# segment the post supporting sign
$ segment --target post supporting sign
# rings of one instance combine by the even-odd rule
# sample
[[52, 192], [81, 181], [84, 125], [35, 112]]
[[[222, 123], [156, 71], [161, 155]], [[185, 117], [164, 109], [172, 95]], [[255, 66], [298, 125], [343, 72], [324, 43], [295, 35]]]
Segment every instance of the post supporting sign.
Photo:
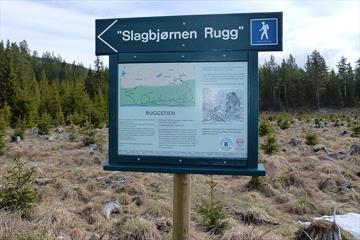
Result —
[[172, 234], [173, 236], [173, 240], [189, 240], [190, 224], [191, 200], [191, 174], [174, 174], [174, 181], [173, 192], [174, 190], [173, 199], [173, 230]]
[[[266, 174], [263, 165], [258, 163], [258, 108], [259, 102], [258, 51], [282, 51], [282, 12], [262, 13], [203, 15], [135, 18], [96, 19], [96, 55], [109, 55], [109, 158], [103, 169], [114, 171], [130, 171], [175, 173], [174, 182], [174, 216], [174, 231], [187, 228], [189, 213], [186, 206], [190, 206], [190, 174], [208, 174], [262, 176]], [[183, 237], [173, 239], [185, 239], [189, 237], [187, 232]]]

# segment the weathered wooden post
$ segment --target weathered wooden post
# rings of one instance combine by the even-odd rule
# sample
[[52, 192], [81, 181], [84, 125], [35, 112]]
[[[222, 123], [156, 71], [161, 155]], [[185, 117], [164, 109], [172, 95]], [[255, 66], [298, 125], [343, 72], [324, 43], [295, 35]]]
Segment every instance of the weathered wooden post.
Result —
[[190, 240], [190, 222], [191, 200], [191, 174], [174, 174], [173, 195], [173, 240]]

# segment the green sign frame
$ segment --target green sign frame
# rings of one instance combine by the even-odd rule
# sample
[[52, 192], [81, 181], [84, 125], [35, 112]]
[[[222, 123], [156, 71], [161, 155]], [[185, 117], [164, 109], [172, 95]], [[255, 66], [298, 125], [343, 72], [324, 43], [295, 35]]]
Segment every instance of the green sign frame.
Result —
[[[109, 150], [108, 161], [104, 166], [104, 170], [117, 171], [152, 172], [196, 174], [235, 175], [258, 176], [265, 176], [264, 166], [258, 163], [258, 148], [259, 142], [258, 138], [259, 98], [258, 51], [267, 51], [282, 50], [282, 13], [253, 13], [251, 14], [229, 14], [159, 17], [123, 19], [106, 19], [96, 20], [96, 55], [109, 55]], [[195, 157], [133, 155], [118, 155], [118, 117], [119, 101], [117, 101], [119, 94], [119, 79], [118, 64], [139, 63], [195, 63], [197, 62], [247, 62], [248, 85], [247, 94], [248, 113], [247, 118], [248, 129], [247, 134], [247, 158]], [[228, 26], [233, 27], [240, 24], [244, 27], [241, 37], [242, 41], [235, 39], [231, 42], [223, 39], [196, 39], [192, 41], [187, 41], [180, 39], [169, 41], [146, 43], [137, 41], [119, 45], [119, 37], [115, 34], [120, 28], [133, 29], [137, 31], [145, 31], [155, 25], [158, 29], [175, 29], [175, 31], [187, 31], [187, 29], [202, 29], [206, 26]], [[276, 44], [272, 43], [271, 39], [263, 45], [260, 40], [254, 44], [250, 43], [251, 37], [250, 22], [261, 19], [276, 19], [277, 28], [276, 32]], [[181, 27], [177, 26], [178, 21], [182, 23]]]
[[[220, 51], [282, 51], [282, 12], [269, 12], [267, 13], [220, 14], [154, 17], [132, 18], [100, 19], [96, 20], [96, 45], [95, 47], [96, 55], [107, 55], [123, 53], [170, 52], [197, 52]], [[257, 20], [275, 19], [277, 26], [273, 37], [277, 39], [276, 44], [269, 42], [258, 43], [252, 42], [252, 32], [258, 32], [259, 29], [254, 30], [252, 24]]]

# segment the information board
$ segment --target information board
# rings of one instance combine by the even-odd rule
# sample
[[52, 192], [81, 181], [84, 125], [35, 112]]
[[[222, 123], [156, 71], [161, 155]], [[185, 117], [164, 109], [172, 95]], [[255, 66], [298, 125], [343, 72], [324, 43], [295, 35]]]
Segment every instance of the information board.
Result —
[[236, 175], [251, 175], [256, 176], [265, 175], [265, 170], [262, 164], [258, 164], [258, 129], [259, 105], [258, 51], [282, 51], [282, 12], [268, 12], [266, 13], [246, 13], [130, 18], [100, 19], [95, 21], [96, 55], [109, 55], [109, 160], [104, 166], [104, 170], [123, 171]]
[[119, 64], [118, 69], [119, 76], [118, 117], [118, 154], [122, 155], [155, 156], [199, 157], [234, 158], [247, 158], [247, 117], [248, 96], [247, 92], [248, 86], [248, 62], [198, 62], [196, 63], [141, 63]]

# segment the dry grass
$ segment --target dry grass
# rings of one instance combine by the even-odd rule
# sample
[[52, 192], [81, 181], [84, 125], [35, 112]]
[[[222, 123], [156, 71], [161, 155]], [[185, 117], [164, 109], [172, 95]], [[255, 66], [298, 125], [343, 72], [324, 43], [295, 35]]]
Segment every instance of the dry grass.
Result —
[[134, 217], [136, 218], [126, 219], [124, 223], [121, 219], [121, 221], [114, 224], [110, 234], [110, 239], [113, 240], [155, 240], [160, 239], [160, 235], [157, 230], [154, 224], [148, 220], [145, 219], [140, 217]]
[[260, 230], [255, 226], [247, 226], [241, 225], [234, 228], [232, 229], [227, 232], [222, 236], [221, 240], [278, 240], [283, 238], [276, 236], [273, 232], [274, 228], [270, 228], [267, 230]]
[[[19, 213], [0, 212], [0, 239], [14, 240], [27, 235], [42, 238], [42, 234], [50, 239], [62, 238], [70, 240], [70, 235], [77, 233], [88, 238], [92, 232], [99, 234], [103, 240], [116, 239], [145, 239], [140, 237], [147, 236], [151, 239], [171, 239], [172, 174], [104, 172], [101, 166], [107, 154], [107, 129], [97, 130], [97, 135], [105, 141], [103, 151], [91, 151], [86, 147], [82, 147], [80, 140], [70, 143], [67, 139], [50, 142], [44, 138], [33, 135], [28, 131], [25, 140], [18, 143], [6, 142], [6, 154], [0, 157], [0, 176], [5, 175], [6, 171], [14, 163], [13, 158], [20, 153], [29, 167], [36, 166], [38, 178], [51, 178], [51, 182], [45, 185], [32, 184], [40, 193], [40, 203], [35, 207], [30, 220], [22, 219]], [[275, 130], [280, 147], [279, 152], [270, 156], [260, 151], [260, 158], [266, 167], [267, 175], [257, 184], [256, 180], [249, 185], [251, 177], [214, 176], [217, 183], [217, 198], [223, 201], [229, 214], [233, 227], [222, 236], [211, 236], [195, 225], [199, 217], [192, 211], [192, 220], [191, 239], [209, 239], [214, 240], [225, 239], [289, 239], [297, 229], [296, 220], [307, 219], [324, 214], [329, 214], [334, 207], [339, 213], [360, 212], [360, 178], [357, 174], [360, 170], [360, 155], [354, 155], [331, 161], [322, 160], [323, 152], [314, 153], [312, 147], [305, 144], [304, 135], [311, 130], [316, 133], [321, 144], [331, 153], [347, 152], [352, 144], [359, 144], [359, 138], [340, 134], [345, 130], [350, 131], [348, 125], [315, 130], [312, 123], [295, 120], [288, 130], [279, 130], [275, 121], [271, 122]], [[263, 235], [271, 226], [267, 224], [258, 225], [254, 230], [252, 226], [241, 225], [237, 217], [232, 213], [233, 209], [243, 212], [251, 212], [251, 207], [262, 211], [253, 211], [253, 216], [266, 216], [281, 224], [278, 228], [267, 234]], [[208, 176], [200, 175], [192, 175], [192, 203], [193, 207], [208, 191]], [[104, 216], [101, 203], [108, 199], [113, 199], [121, 203], [121, 213], [112, 215], [110, 221]], [[302, 144], [294, 147], [288, 143], [293, 138], [302, 140]], [[340, 182], [348, 181], [350, 188], [342, 188]], [[260, 138], [262, 144], [265, 138]]]
[[165, 202], [161, 200], [150, 200], [146, 202], [142, 215], [153, 218], [159, 218], [163, 217], [168, 218], [171, 216], [171, 209], [168, 203]]
[[123, 192], [119, 194], [119, 200], [120, 204], [124, 205], [128, 205], [133, 202], [132, 201], [132, 200], [129, 194], [125, 192]]
[[14, 213], [8, 212], [0, 211], [0, 239], [16, 239], [22, 234], [27, 234], [25, 233], [32, 234], [30, 233], [36, 234], [35, 229], [30, 223], [30, 222], [21, 218], [21, 213], [19, 212]]
[[132, 196], [137, 195], [145, 195], [146, 191], [146, 189], [144, 185], [140, 182], [135, 181], [133, 182], [129, 182], [125, 184], [127, 185], [121, 186], [116, 190], [121, 193], [121, 192], [125, 192]]

